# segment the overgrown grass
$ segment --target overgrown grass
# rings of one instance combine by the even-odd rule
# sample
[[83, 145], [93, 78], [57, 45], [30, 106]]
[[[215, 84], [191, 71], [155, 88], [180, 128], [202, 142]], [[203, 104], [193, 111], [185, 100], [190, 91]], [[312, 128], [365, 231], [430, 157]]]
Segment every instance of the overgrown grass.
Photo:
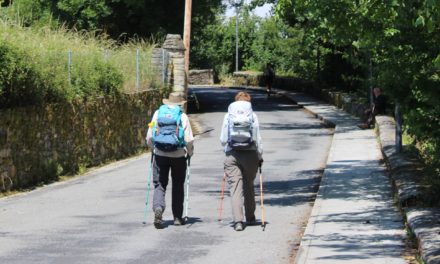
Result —
[[156, 84], [150, 60], [154, 44], [139, 40], [133, 40], [127, 44], [121, 45], [103, 35], [99, 35], [94, 32], [72, 31], [62, 27], [55, 30], [45, 27], [36, 28], [24, 27], [20, 23], [0, 17], [0, 102], [2, 107], [26, 105], [39, 103], [45, 101], [72, 100], [79, 97], [93, 97], [108, 94], [116, 94], [122, 92], [133, 92], [148, 89]]
[[428, 141], [422, 142], [417, 142], [413, 136], [404, 133], [403, 138], [403, 151], [407, 154], [422, 161], [424, 165], [422, 183], [425, 188], [424, 193], [424, 203], [431, 206], [440, 206], [440, 154], [436, 143]]

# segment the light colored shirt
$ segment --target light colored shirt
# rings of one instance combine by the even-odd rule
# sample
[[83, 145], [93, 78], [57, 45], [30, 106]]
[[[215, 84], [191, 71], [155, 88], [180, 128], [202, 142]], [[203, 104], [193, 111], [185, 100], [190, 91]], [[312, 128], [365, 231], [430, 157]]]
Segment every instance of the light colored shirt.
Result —
[[[255, 136], [255, 144], [249, 149], [252, 150], [256, 150], [258, 151], [258, 155], [260, 160], [262, 159], [263, 151], [262, 140], [259, 127], [259, 123], [257, 115], [253, 112], [253, 133]], [[228, 136], [229, 130], [228, 123], [228, 118], [229, 114], [227, 113], [226, 113], [223, 120], [222, 128], [220, 137], [220, 141], [222, 145], [224, 148], [225, 153], [229, 152], [233, 149], [229, 146], [228, 141]]]
[[[184, 130], [184, 138], [186, 145], [185, 149], [177, 149], [176, 151], [168, 152], [162, 151], [158, 149], [154, 148], [154, 143], [152, 137], [152, 129], [153, 128], [149, 127], [146, 138], [147, 144], [151, 148], [153, 148], [154, 154], [160, 156], [171, 157], [176, 158], [180, 157], [184, 157], [187, 155], [192, 156], [194, 148], [194, 138], [189, 120], [188, 116], [184, 113], [182, 113], [181, 118], [182, 125]], [[157, 122], [158, 111], [156, 111], [153, 116], [151, 122]]]

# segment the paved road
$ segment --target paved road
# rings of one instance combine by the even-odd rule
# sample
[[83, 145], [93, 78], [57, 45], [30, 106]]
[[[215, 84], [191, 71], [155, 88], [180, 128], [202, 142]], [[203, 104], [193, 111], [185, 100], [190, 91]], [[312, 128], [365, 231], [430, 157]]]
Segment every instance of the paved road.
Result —
[[[147, 225], [142, 225], [149, 154], [144, 155], [107, 166], [70, 181], [51, 185], [29, 193], [0, 200], [0, 263], [290, 263], [293, 250], [299, 242], [299, 236], [307, 220], [331, 142], [332, 131], [322, 127], [318, 120], [282, 98], [272, 98], [266, 101], [265, 95], [253, 92], [255, 110], [259, 116], [265, 150], [263, 172], [265, 184], [265, 219], [268, 224], [264, 233], [259, 226], [248, 227], [242, 232], [235, 232], [232, 227], [229, 196], [225, 199], [223, 221], [217, 222], [217, 211], [222, 173], [223, 154], [218, 140], [222, 118], [236, 91], [210, 88], [196, 90], [204, 113], [192, 114], [192, 118], [199, 121], [202, 134], [197, 137], [195, 155], [192, 160], [189, 223], [180, 227], [174, 227], [169, 206], [164, 215], [168, 228], [161, 230], [154, 229], [150, 211]], [[166, 204], [170, 205], [170, 195], [168, 191]], [[257, 219], [261, 215], [257, 204]]]

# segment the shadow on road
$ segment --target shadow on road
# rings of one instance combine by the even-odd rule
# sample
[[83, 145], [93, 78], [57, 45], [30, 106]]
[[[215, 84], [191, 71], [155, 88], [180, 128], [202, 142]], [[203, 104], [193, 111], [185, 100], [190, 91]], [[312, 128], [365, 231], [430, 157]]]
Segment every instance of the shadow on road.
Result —
[[[270, 181], [264, 182], [264, 194], [265, 196], [264, 203], [268, 205], [277, 206], [293, 206], [298, 204], [302, 204], [308, 202], [313, 202], [315, 199], [321, 177], [322, 173], [322, 170], [308, 170], [299, 172], [295, 175], [295, 179], [286, 181]], [[256, 185], [256, 189], [260, 187]]]
[[[197, 113], [222, 112], [226, 113], [229, 104], [233, 102], [235, 94], [244, 89], [222, 88], [191, 88], [190, 93], [196, 94], [199, 104], [199, 109], [197, 109], [195, 104], [192, 100], [188, 104], [188, 113]], [[264, 92], [249, 90], [244, 90], [252, 96], [253, 111], [274, 111], [300, 109], [300, 107], [282, 96], [272, 95], [269, 99]]]

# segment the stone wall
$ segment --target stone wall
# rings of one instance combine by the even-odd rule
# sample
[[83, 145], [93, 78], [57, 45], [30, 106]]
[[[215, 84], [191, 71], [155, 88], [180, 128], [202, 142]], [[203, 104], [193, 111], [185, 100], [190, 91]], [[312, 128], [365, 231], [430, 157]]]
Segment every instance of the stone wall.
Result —
[[[265, 86], [264, 77], [261, 72], [234, 72], [233, 75], [234, 81], [234, 85], [239, 86], [256, 86], [263, 87]], [[276, 88], [288, 90], [297, 89], [302, 89], [302, 87], [306, 86], [305, 82], [297, 78], [289, 77], [284, 77], [276, 76], [276, 77], [273, 83], [273, 87]]]
[[239, 86], [264, 86], [263, 78], [262, 74], [254, 72], [235, 72], [233, 73], [234, 85]]
[[214, 83], [214, 71], [211, 69], [204, 69], [202, 70], [190, 70], [189, 73], [189, 78], [188, 80], [189, 84], [194, 85], [213, 85]]
[[98, 165], [106, 161], [123, 158], [138, 152], [146, 147], [145, 137], [148, 123], [155, 109], [160, 105], [162, 96], [159, 91], [147, 91], [142, 93], [101, 98], [93, 101], [79, 101], [72, 103], [64, 103], [35, 107], [30, 107], [4, 110], [0, 111], [0, 190], [11, 189], [33, 186], [42, 182], [48, 182], [54, 180], [61, 174], [75, 173], [82, 168]]
[[[355, 116], [365, 119], [365, 110], [368, 109], [369, 105], [350, 96], [348, 94], [329, 89], [325, 89], [313, 82], [306, 81], [291, 77], [277, 77], [274, 79], [273, 88], [278, 88], [283, 90], [304, 92], [305, 93], [321, 99], [334, 105]], [[235, 86], [252, 86], [265, 87], [263, 73], [253, 72], [234, 72], [233, 76]]]

